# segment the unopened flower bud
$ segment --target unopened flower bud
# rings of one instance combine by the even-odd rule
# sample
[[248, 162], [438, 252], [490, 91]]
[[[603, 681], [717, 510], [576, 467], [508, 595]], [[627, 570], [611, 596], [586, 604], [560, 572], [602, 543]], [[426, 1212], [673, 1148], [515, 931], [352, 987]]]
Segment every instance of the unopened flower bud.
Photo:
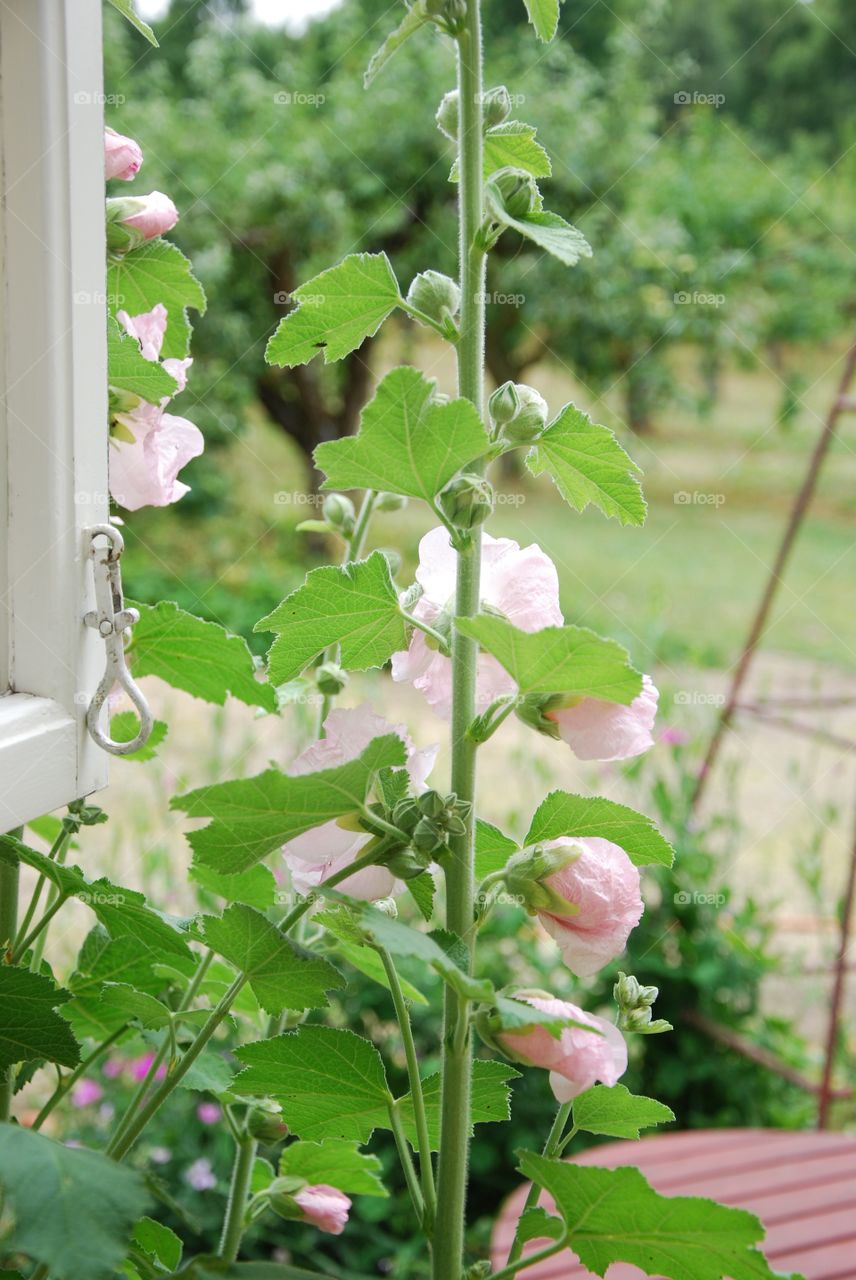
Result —
[[435, 822], [428, 818], [422, 817], [415, 826], [412, 836], [413, 848], [420, 852], [430, 854], [445, 851], [445, 833]]
[[510, 114], [512, 103], [508, 89], [504, 86], [499, 86], [484, 92], [482, 99], [484, 128], [489, 129], [504, 122]]
[[634, 976], [620, 972], [618, 979], [613, 988], [613, 995], [620, 1009], [634, 1009], [639, 1002], [640, 984]]
[[495, 425], [502, 426], [512, 421], [520, 410], [520, 403], [517, 386], [512, 381], [507, 381], [495, 390], [490, 397], [488, 403], [489, 416]]
[[526, 444], [535, 441], [543, 432], [546, 425], [549, 412], [547, 402], [536, 389], [524, 384], [520, 384], [515, 387], [519, 404], [518, 412], [503, 426], [502, 437], [513, 444]]
[[407, 295], [407, 302], [433, 320], [451, 334], [457, 331], [454, 319], [460, 308], [461, 297], [459, 285], [447, 275], [431, 270], [427, 270], [418, 274], [411, 283]]
[[306, 1185], [306, 1179], [295, 1176], [281, 1176], [274, 1179], [266, 1189], [265, 1196], [270, 1208], [279, 1216], [288, 1220], [302, 1219], [303, 1213], [293, 1195]]
[[515, 713], [521, 721], [537, 731], [555, 739], [559, 738], [559, 728], [556, 722], [547, 716], [546, 712], [552, 709], [555, 703], [556, 695], [536, 694], [524, 695], [518, 699], [515, 705]]
[[251, 1136], [261, 1143], [269, 1145], [283, 1141], [289, 1134], [289, 1126], [283, 1121], [279, 1112], [265, 1109], [259, 1106], [253, 1106], [247, 1118], [247, 1129]]
[[392, 817], [393, 824], [399, 829], [407, 834], [411, 833], [422, 816], [416, 800], [411, 797], [406, 797], [398, 802], [393, 808]]
[[316, 670], [315, 679], [318, 690], [326, 696], [336, 696], [345, 688], [348, 681], [348, 674], [338, 663], [328, 662], [320, 665]]
[[426, 0], [426, 12], [448, 33], [454, 35], [461, 30], [467, 11], [466, 0]]
[[442, 816], [446, 810], [446, 801], [440, 793], [434, 790], [428, 790], [418, 797], [416, 803], [422, 815], [432, 819], [436, 819]]
[[401, 569], [402, 563], [402, 558], [400, 552], [394, 548], [384, 547], [379, 549], [387, 561], [391, 577], [395, 577]]
[[431, 853], [411, 846], [398, 851], [387, 861], [386, 866], [397, 878], [406, 880], [415, 878], [427, 870], [431, 863]]
[[386, 492], [378, 494], [375, 504], [376, 511], [390, 512], [402, 509], [407, 506], [407, 498], [403, 495]]
[[579, 858], [581, 849], [570, 839], [548, 847], [537, 845], [527, 848], [512, 856], [506, 866], [503, 877], [509, 893], [519, 898], [531, 915], [539, 911], [553, 913], [566, 917], [576, 913], [577, 908], [562, 897], [547, 882], [549, 877], [563, 870]]
[[355, 512], [353, 504], [345, 495], [334, 493], [325, 498], [322, 508], [323, 517], [330, 527], [340, 533], [345, 537], [349, 537], [353, 532], [355, 525]]
[[538, 194], [537, 187], [532, 176], [525, 171], [508, 166], [499, 170], [492, 175], [487, 185], [489, 198], [509, 217], [515, 219], [523, 217], [531, 211], [535, 205]]
[[450, 91], [444, 96], [436, 113], [435, 118], [438, 127], [442, 133], [452, 141], [457, 141], [459, 125], [459, 98], [458, 89]]
[[494, 489], [488, 480], [478, 475], [465, 473], [454, 478], [441, 492], [438, 497], [440, 507], [447, 519], [457, 528], [466, 530], [476, 527], [489, 518], [494, 508]]
[[622, 1026], [629, 1031], [639, 1031], [648, 1026], [652, 1020], [652, 1015], [650, 1007], [638, 1007], [628, 1012], [622, 1020]]
[[173, 228], [178, 220], [178, 212], [173, 202], [163, 193], [156, 191], [143, 196], [111, 198], [107, 200], [107, 237], [108, 249], [114, 253], [123, 253], [165, 233]]
[[392, 896], [374, 901], [374, 905], [375, 909], [392, 919], [398, 918], [398, 909], [396, 901]]

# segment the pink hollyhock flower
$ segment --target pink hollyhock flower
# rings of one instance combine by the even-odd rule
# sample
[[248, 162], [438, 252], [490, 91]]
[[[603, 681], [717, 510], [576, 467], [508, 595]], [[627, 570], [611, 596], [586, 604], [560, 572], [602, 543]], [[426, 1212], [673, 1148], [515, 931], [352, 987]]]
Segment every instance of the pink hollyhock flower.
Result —
[[[139, 1081], [144, 1080], [152, 1066], [155, 1058], [154, 1052], [149, 1052], [131, 1060], [129, 1064], [133, 1078]], [[167, 1071], [166, 1064], [162, 1063], [158, 1068], [155, 1074], [155, 1080], [161, 1080], [165, 1078]]]
[[[116, 415], [116, 421], [133, 440], [111, 437], [110, 490], [115, 501], [128, 510], [136, 510], [145, 505], [164, 506], [173, 503], [189, 491], [189, 486], [178, 480], [178, 473], [190, 460], [204, 452], [204, 436], [190, 420], [165, 412], [171, 397], [164, 397], [157, 406], [141, 400], [134, 408]], [[163, 304], [157, 304], [151, 311], [132, 317], [122, 310], [116, 315], [127, 332], [138, 340], [144, 357], [152, 361], [158, 361], [167, 325], [168, 313]], [[167, 359], [162, 362], [164, 367], [178, 382], [176, 394], [184, 389], [191, 359]]]
[[575, 705], [545, 712], [546, 718], [556, 723], [560, 737], [568, 744], [579, 759], [586, 760], [609, 761], [620, 760], [641, 754], [653, 745], [652, 731], [657, 711], [658, 692], [649, 676], [644, 674], [642, 691], [629, 706], [588, 697], [580, 699]]
[[689, 736], [685, 731], [673, 726], [668, 726], [660, 733], [660, 740], [668, 745], [675, 746], [681, 746], [686, 744], [689, 740]]
[[105, 154], [105, 175], [107, 179], [131, 180], [139, 170], [143, 162], [142, 152], [136, 141], [120, 134], [111, 128], [107, 127], [104, 134]]
[[115, 1079], [121, 1076], [125, 1068], [125, 1060], [121, 1058], [109, 1057], [102, 1067], [102, 1072], [105, 1077], [109, 1079]]
[[568, 847], [580, 855], [561, 870], [553, 873], [544, 882], [558, 897], [578, 907], [576, 912], [538, 911], [538, 919], [558, 944], [568, 968], [580, 977], [591, 976], [624, 951], [631, 931], [638, 924], [644, 909], [640, 891], [640, 873], [622, 848], [600, 837], [575, 840], [556, 840], [544, 842], [544, 849]]
[[214, 1189], [217, 1185], [217, 1178], [210, 1161], [203, 1157], [192, 1162], [184, 1172], [184, 1179], [191, 1188], [200, 1192]]
[[612, 1087], [626, 1070], [628, 1061], [626, 1044], [619, 1029], [603, 1018], [586, 1013], [574, 1004], [551, 997], [520, 994], [517, 998], [523, 1000], [542, 1012], [574, 1019], [591, 1027], [591, 1031], [575, 1027], [566, 1027], [557, 1041], [543, 1026], [520, 1032], [504, 1032], [497, 1036], [497, 1041], [502, 1049], [518, 1061], [550, 1071], [550, 1087], [558, 1101], [566, 1103], [598, 1082]]
[[74, 1106], [80, 1108], [92, 1105], [100, 1101], [104, 1094], [103, 1088], [97, 1081], [82, 1077], [72, 1089], [71, 1100]]
[[303, 1212], [303, 1220], [330, 1234], [339, 1235], [345, 1228], [352, 1202], [342, 1191], [325, 1184], [307, 1186], [294, 1193], [293, 1198]]
[[144, 240], [150, 240], [166, 233], [176, 225], [179, 215], [173, 201], [162, 192], [156, 191], [135, 198], [140, 207], [119, 220], [126, 225], [132, 227], [141, 234]]
[[[298, 776], [343, 764], [356, 759], [374, 738], [395, 733], [405, 742], [408, 758], [406, 767], [415, 791], [419, 793], [426, 789], [426, 781], [436, 758], [437, 745], [417, 751], [403, 726], [394, 726], [364, 705], [354, 709], [338, 709], [331, 711], [324, 724], [325, 736], [307, 748], [288, 768], [289, 776]], [[307, 894], [333, 874], [350, 864], [372, 837], [367, 833], [345, 829], [333, 820], [309, 830], [285, 844], [283, 850], [294, 888], [301, 893]], [[342, 882], [338, 888], [354, 897], [369, 900], [381, 899], [401, 890], [401, 884], [386, 867], [378, 866], [365, 868]]]
[[[515, 626], [530, 633], [551, 625], [563, 625], [556, 568], [536, 543], [522, 549], [513, 539], [495, 539], [483, 532], [481, 601], [501, 611]], [[453, 615], [456, 572], [456, 558], [446, 530], [440, 526], [426, 534], [420, 542], [416, 579], [424, 593], [412, 608], [413, 615], [442, 631]], [[396, 681], [411, 681], [440, 716], [451, 718], [451, 661], [433, 648], [424, 633], [414, 629], [408, 649], [392, 655], [392, 676]], [[482, 652], [478, 660], [477, 704], [483, 711], [496, 697], [515, 692], [515, 683], [494, 657]]]
[[203, 1102], [197, 1106], [196, 1112], [198, 1120], [204, 1125], [209, 1126], [217, 1124], [221, 1118], [221, 1110], [218, 1104], [210, 1102]]

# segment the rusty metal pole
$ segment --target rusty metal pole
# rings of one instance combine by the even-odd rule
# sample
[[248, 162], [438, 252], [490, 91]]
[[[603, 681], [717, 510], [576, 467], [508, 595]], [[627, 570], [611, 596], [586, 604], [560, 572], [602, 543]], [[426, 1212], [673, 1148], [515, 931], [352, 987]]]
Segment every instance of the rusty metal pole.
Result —
[[856, 897], [856, 823], [854, 829], [848, 874], [842, 905], [838, 953], [836, 958], [834, 982], [829, 1005], [829, 1016], [823, 1072], [821, 1081], [817, 1124], [819, 1129], [825, 1129], [828, 1119], [830, 1103], [833, 1097], [832, 1078], [843, 1007], [848, 966], [848, 953], [852, 929], [853, 908]]
[[735, 668], [728, 694], [707, 749], [690, 803], [690, 817], [696, 811], [726, 734], [734, 717], [740, 694], [753, 658], [764, 633], [791, 551], [814, 494], [823, 463], [835, 436], [838, 419], [841, 413], [856, 408], [856, 400], [848, 399], [846, 394], [856, 371], [856, 341], [848, 352], [836, 396], [830, 408], [814, 449], [802, 484], [794, 502], [777, 555], [748, 635]]

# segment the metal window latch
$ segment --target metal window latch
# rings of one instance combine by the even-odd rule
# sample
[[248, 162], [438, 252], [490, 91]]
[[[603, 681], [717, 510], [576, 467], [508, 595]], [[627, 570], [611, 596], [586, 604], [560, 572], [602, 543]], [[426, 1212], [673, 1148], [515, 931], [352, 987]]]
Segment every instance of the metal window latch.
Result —
[[[125, 660], [125, 630], [139, 621], [139, 613], [135, 608], [124, 608], [119, 560], [124, 548], [124, 540], [118, 529], [108, 524], [91, 526], [87, 531], [90, 540], [89, 555], [93, 563], [96, 609], [85, 614], [83, 620], [86, 625], [97, 630], [104, 640], [106, 648], [106, 667], [104, 675], [87, 709], [86, 722], [89, 733], [98, 746], [112, 755], [127, 755], [137, 750], [147, 742], [152, 732], [153, 718], [145, 697], [129, 673]], [[139, 718], [139, 729], [132, 741], [116, 742], [100, 726], [102, 711], [112, 690], [118, 684], [129, 695]]]

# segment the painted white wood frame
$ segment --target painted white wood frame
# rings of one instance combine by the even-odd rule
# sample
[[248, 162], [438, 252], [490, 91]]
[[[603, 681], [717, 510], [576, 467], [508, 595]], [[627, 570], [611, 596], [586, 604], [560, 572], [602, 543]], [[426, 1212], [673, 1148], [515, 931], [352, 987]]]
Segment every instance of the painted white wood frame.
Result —
[[103, 640], [81, 621], [94, 599], [85, 528], [107, 519], [106, 287], [104, 209], [101, 0], [0, 0], [0, 161], [2, 165], [0, 353], [0, 793], [0, 833], [107, 784], [107, 757], [87, 736], [84, 714], [106, 664]]

